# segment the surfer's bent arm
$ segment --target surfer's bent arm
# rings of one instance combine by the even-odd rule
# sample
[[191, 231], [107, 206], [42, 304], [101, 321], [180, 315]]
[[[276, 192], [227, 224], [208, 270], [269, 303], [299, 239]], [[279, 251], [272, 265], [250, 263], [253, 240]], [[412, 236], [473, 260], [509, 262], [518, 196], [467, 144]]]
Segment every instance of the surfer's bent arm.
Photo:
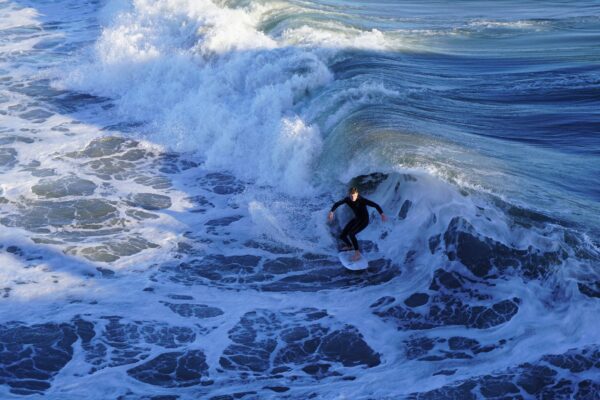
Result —
[[334, 216], [334, 212], [336, 208], [345, 203], [347, 203], [347, 198], [345, 198], [335, 203], [334, 204], [331, 209], [328, 215], [328, 219], [331, 221], [333, 221]]
[[376, 203], [368, 199], [364, 198], [363, 198], [366, 204], [367, 205], [371, 207], [376, 208], [379, 213], [379, 214], [383, 214], [383, 211], [381, 207]]
[[365, 204], [371, 207], [376, 208], [380, 215], [383, 222], [384, 220], [384, 223], [387, 219], [387, 217], [383, 212], [382, 208], [376, 203], [368, 199], [364, 198]]
[[347, 198], [343, 198], [343, 199], [335, 203], [334, 204], [331, 209], [330, 212], [332, 213], [341, 205], [347, 202]]

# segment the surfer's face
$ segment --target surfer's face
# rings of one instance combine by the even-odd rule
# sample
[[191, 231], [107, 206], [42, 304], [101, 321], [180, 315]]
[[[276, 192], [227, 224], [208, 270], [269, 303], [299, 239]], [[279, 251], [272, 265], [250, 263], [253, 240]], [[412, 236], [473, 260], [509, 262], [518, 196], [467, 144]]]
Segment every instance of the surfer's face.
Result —
[[352, 201], [356, 201], [358, 196], [358, 193], [351, 193], [350, 196]]

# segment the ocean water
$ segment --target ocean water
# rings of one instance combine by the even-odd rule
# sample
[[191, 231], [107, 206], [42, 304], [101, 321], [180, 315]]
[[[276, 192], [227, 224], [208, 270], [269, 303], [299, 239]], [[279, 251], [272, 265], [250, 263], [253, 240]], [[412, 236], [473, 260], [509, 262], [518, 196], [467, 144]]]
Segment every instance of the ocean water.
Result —
[[[400, 1], [2, 0], [0, 4], [0, 398], [5, 399], [490, 399], [599, 399], [600, 393], [600, 4], [596, 1]], [[384, 223], [373, 209], [370, 226], [358, 235], [369, 270], [348, 272], [338, 262], [336, 236], [352, 214], [341, 207], [330, 224], [326, 212], [352, 185], [381, 205], [390, 219]]]

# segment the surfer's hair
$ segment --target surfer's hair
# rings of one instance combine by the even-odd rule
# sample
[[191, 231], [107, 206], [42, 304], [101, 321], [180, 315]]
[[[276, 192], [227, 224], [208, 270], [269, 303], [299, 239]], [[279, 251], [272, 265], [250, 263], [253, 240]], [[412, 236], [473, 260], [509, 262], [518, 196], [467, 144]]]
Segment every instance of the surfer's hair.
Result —
[[359, 193], [358, 189], [355, 187], [351, 187], [349, 190], [349, 194], [358, 193]]

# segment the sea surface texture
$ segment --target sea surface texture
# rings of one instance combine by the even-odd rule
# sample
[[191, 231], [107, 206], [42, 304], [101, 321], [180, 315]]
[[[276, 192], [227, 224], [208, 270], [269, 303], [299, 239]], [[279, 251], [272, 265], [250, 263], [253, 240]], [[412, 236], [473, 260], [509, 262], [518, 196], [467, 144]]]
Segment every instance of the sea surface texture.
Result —
[[[0, 0], [0, 399], [232, 400], [237, 399], [558, 399], [599, 400], [600, 396], [600, 5], [599, 1], [352, 0]], [[387, 223], [371, 208], [371, 224], [358, 236], [370, 269], [360, 272], [345, 271], [337, 257], [337, 236], [352, 214], [347, 205], [339, 208], [330, 224], [327, 211], [352, 185], [385, 209]]]

